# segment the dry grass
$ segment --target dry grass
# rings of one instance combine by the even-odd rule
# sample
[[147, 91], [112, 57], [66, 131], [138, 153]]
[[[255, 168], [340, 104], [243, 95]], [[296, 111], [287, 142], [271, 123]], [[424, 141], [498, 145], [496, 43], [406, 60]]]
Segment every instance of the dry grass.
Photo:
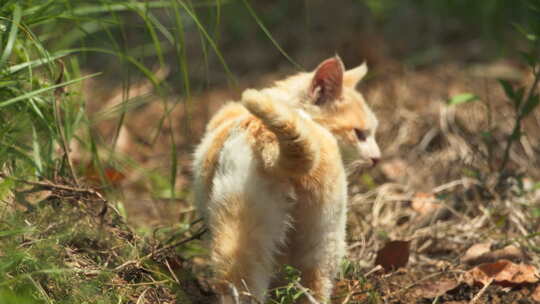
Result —
[[[380, 119], [378, 136], [384, 155], [381, 166], [351, 179], [351, 196], [349, 212], [349, 266], [338, 286], [341, 294], [336, 295], [335, 303], [378, 303], [382, 302], [429, 303], [415, 289], [431, 282], [457, 277], [469, 267], [459, 261], [467, 248], [477, 243], [492, 242], [494, 250], [512, 243], [527, 253], [530, 264], [540, 267], [540, 222], [538, 215], [540, 208], [540, 196], [535, 183], [540, 177], [538, 153], [539, 146], [540, 115], [536, 112], [525, 121], [525, 134], [512, 151], [510, 164], [505, 172], [500, 172], [503, 145], [512, 127], [512, 112], [495, 78], [511, 75], [515, 83], [527, 83], [531, 80], [521, 67], [505, 62], [498, 62], [470, 68], [457, 64], [447, 64], [410, 72], [399, 68], [376, 72], [360, 88]], [[175, 95], [165, 98], [152, 95], [144, 83], [138, 83], [131, 92], [143, 94], [145, 99], [128, 114], [116, 148], [116, 157], [126, 178], [118, 185], [120, 194], [117, 198], [127, 209], [127, 222], [141, 229], [161, 229], [192, 221], [198, 217], [191, 206], [189, 163], [192, 149], [200, 137], [210, 115], [225, 102], [239, 96], [239, 90], [217, 89], [193, 98], [189, 121], [190, 131], [186, 133], [186, 110]], [[81, 248], [64, 247], [63, 263], [87, 276], [106, 269], [111, 272], [107, 290], [127, 293], [135, 303], [142, 297], [149, 303], [165, 303], [178, 297], [169, 287], [184, 280], [174, 275], [177, 268], [193, 270], [202, 283], [209, 276], [205, 253], [173, 252], [165, 258], [155, 258], [153, 252], [162, 244], [139, 240], [135, 232], [133, 241], [120, 237], [116, 242], [105, 245], [114, 248], [133, 246], [131, 255], [122, 256], [113, 248], [99, 264], [91, 261]], [[410, 240], [411, 253], [406, 269], [384, 275], [372, 271], [376, 253], [387, 240]], [[496, 285], [484, 289], [462, 286], [439, 300], [487, 303], [496, 298], [503, 302], [527, 297], [523, 290], [504, 295]], [[171, 131], [179, 148], [179, 167], [176, 186], [177, 196], [172, 198], [156, 190], [169, 173], [170, 161], [165, 155], [169, 152]], [[89, 99], [103, 101], [94, 108], [95, 118], [117, 105], [121, 88], [95, 96], [95, 90], [87, 91]], [[480, 102], [448, 107], [445, 102], [450, 96], [471, 91], [482, 98]], [[103, 119], [96, 123], [96, 131], [107, 144], [115, 127], [114, 119]], [[189, 283], [186, 293], [205, 298], [196, 283]], [[161, 274], [146, 268], [148, 262], [159, 265]], [[84, 163], [84, 152], [80, 151], [78, 162]], [[159, 118], [169, 115], [166, 123], [160, 124]], [[488, 139], [482, 134], [489, 130], [493, 136]], [[187, 256], [186, 260], [174, 258], [177, 254]], [[175, 240], [182, 240], [182, 236], [171, 236]], [[98, 230], [95, 222], [90, 230]]]

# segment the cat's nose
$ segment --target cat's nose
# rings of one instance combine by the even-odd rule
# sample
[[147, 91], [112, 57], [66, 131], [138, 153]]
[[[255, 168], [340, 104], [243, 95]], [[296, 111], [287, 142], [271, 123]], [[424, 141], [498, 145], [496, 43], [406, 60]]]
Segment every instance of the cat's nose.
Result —
[[371, 158], [372, 163], [372, 167], [375, 167], [378, 163], [380, 160], [380, 158]]

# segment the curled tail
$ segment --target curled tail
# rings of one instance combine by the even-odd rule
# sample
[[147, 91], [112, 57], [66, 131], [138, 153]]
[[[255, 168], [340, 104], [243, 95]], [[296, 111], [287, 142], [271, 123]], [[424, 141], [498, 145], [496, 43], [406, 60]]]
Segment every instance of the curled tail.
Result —
[[315, 165], [318, 158], [318, 152], [314, 140], [310, 138], [307, 125], [301, 122], [302, 118], [297, 113], [286, 106], [271, 100], [267, 95], [263, 94], [258, 91], [249, 89], [245, 91], [242, 96], [242, 103], [247, 110], [256, 117], [259, 118], [268, 129], [275, 134], [279, 142], [280, 152], [278, 163], [279, 168], [291, 174], [300, 175], [308, 173]]

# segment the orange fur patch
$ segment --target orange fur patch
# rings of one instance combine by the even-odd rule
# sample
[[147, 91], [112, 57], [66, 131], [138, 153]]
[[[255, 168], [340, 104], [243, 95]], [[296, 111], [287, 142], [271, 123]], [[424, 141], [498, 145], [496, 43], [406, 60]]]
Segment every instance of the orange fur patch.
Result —
[[344, 133], [349, 132], [355, 128], [363, 130], [367, 127], [366, 114], [363, 108], [359, 102], [355, 101], [356, 102], [348, 102], [345, 104], [335, 108], [329, 115], [325, 115], [324, 117], [316, 118], [316, 121], [322, 125], [328, 128], [332, 133], [340, 136]]
[[207, 131], [213, 130], [217, 128], [226, 122], [230, 122], [244, 115], [248, 114], [248, 111], [241, 105], [237, 103], [229, 103], [222, 108], [210, 121], [207, 126]]
[[[308, 288], [312, 293], [316, 300], [321, 301], [325, 300], [322, 296], [325, 284], [325, 278], [323, 274], [317, 269], [310, 269], [302, 272], [301, 282], [302, 286]], [[311, 303], [305, 297], [298, 303]]]
[[216, 135], [210, 147], [205, 156], [204, 161], [202, 165], [202, 170], [201, 175], [204, 181], [205, 189], [206, 193], [210, 193], [212, 189], [213, 179], [215, 174], [217, 163], [218, 158], [222, 148], [225, 142], [229, 136], [230, 130], [233, 126], [232, 122], [228, 122], [228, 123], [221, 126], [221, 128]]
[[262, 264], [263, 258], [271, 259], [270, 253], [263, 250], [257, 237], [261, 235], [261, 231], [257, 232], [260, 226], [256, 216], [257, 212], [253, 210], [251, 205], [245, 203], [241, 194], [232, 194], [222, 200], [222, 208], [216, 212], [210, 223], [214, 237], [212, 258], [215, 262], [216, 270], [219, 279], [232, 283], [238, 288], [244, 285], [242, 279], [250, 286], [254, 285], [253, 269], [257, 267], [257, 264]]
[[276, 135], [267, 129], [265, 125], [257, 118], [253, 116], [251, 116], [240, 123], [240, 127], [248, 132], [250, 146], [254, 152], [254, 156], [260, 161], [263, 171], [271, 171], [275, 169], [276, 164], [279, 153], [279, 144]]

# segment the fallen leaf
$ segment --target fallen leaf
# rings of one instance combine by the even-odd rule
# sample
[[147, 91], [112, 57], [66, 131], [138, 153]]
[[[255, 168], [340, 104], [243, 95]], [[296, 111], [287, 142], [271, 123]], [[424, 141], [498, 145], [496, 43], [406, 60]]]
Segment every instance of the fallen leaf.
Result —
[[443, 295], [447, 292], [456, 288], [460, 283], [456, 280], [452, 279], [442, 279], [437, 281], [431, 282], [421, 285], [416, 289], [419, 290], [419, 296], [426, 298], [435, 298]]
[[[109, 183], [114, 186], [119, 186], [121, 182], [125, 179], [125, 175], [123, 173], [112, 167], [106, 166], [108, 167], [103, 168], [103, 176], [105, 180]], [[102, 185], [99, 172], [97, 168], [91, 162], [86, 166], [85, 176], [90, 183], [94, 185]]]
[[513, 245], [509, 245], [501, 249], [495, 251], [490, 255], [493, 256], [495, 260], [503, 259], [510, 260], [524, 260], [528, 258], [521, 248], [519, 248]]
[[522, 263], [516, 264], [508, 260], [500, 260], [493, 263], [485, 263], [477, 266], [463, 274], [461, 280], [471, 286], [476, 285], [484, 285], [493, 279], [493, 284], [507, 287], [530, 283], [537, 283], [539, 276], [538, 271], [534, 266]]
[[441, 208], [443, 206], [437, 202], [437, 198], [431, 193], [418, 192], [414, 196], [411, 201], [411, 208], [419, 214], [424, 215], [430, 214]]
[[527, 259], [526, 254], [519, 248], [513, 245], [509, 245], [499, 250], [491, 251], [490, 250], [492, 243], [482, 243], [471, 246], [467, 251], [461, 259], [461, 262], [470, 265], [478, 265], [484, 263], [492, 263], [496, 261], [501, 260], [522, 261]]
[[406, 266], [410, 254], [409, 250], [410, 246], [410, 241], [390, 241], [385, 244], [385, 246], [377, 252], [377, 256], [375, 261], [375, 265], [380, 265], [384, 268], [385, 272], [389, 272], [398, 268]]
[[491, 242], [486, 242], [484, 243], [479, 243], [474, 245], [469, 248], [461, 258], [461, 262], [464, 263], [471, 265], [476, 264], [475, 262], [483, 255], [490, 252], [490, 251], [492, 244]]
[[538, 285], [534, 290], [531, 295], [531, 299], [533, 299], [535, 301], [540, 302], [540, 285]]

